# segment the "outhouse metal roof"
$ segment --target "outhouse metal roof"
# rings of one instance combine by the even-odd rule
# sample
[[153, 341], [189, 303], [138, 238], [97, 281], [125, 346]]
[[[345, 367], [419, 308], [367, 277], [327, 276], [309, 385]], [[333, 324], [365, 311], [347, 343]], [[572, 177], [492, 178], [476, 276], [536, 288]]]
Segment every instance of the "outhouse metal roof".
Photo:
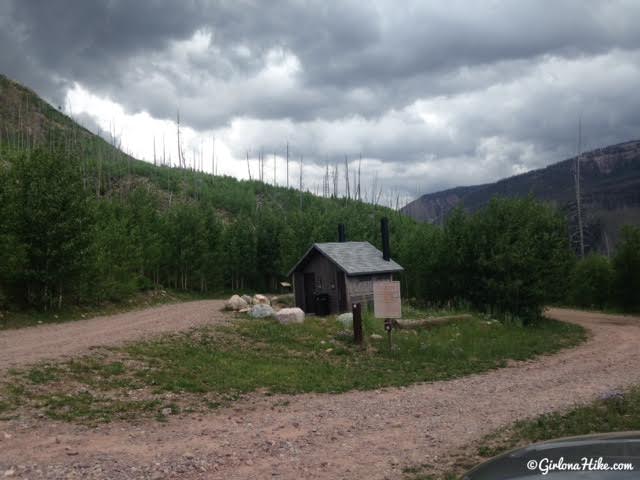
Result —
[[382, 252], [368, 242], [329, 242], [325, 243], [315, 243], [309, 249], [289, 272], [289, 276], [293, 274], [313, 250], [316, 250], [327, 258], [348, 275], [361, 275], [383, 273], [391, 273], [403, 271], [403, 267], [392, 259], [388, 261], [384, 260]]

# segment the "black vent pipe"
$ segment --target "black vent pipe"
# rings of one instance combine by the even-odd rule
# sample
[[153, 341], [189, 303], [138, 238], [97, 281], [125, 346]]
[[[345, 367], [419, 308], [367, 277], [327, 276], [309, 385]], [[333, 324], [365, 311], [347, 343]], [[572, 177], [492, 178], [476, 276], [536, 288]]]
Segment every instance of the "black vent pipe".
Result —
[[382, 247], [383, 249], [383, 258], [386, 262], [390, 260], [390, 254], [389, 231], [389, 226], [387, 217], [383, 217], [381, 220]]
[[345, 225], [341, 223], [341, 224], [338, 225], [338, 241], [341, 242], [346, 242], [346, 236], [345, 229]]

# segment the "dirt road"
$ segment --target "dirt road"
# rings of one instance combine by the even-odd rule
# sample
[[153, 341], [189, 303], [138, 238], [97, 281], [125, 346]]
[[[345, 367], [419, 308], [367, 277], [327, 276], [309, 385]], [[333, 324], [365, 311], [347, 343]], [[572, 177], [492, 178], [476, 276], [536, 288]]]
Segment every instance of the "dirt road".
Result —
[[[365, 478], [370, 479], [402, 478], [402, 467], [426, 463], [437, 466], [441, 457], [499, 427], [523, 418], [589, 401], [614, 389], [640, 383], [640, 318], [636, 318], [554, 309], [550, 313], [553, 317], [578, 323], [590, 329], [593, 337], [580, 347], [494, 371], [450, 381], [416, 385], [406, 388], [332, 395], [320, 394], [269, 397], [257, 395], [230, 408], [213, 411], [209, 414], [176, 416], [165, 423], [150, 421], [135, 426], [119, 423], [90, 428], [41, 420], [0, 422], [0, 467], [27, 478], [102, 478], [117, 479], [140, 478], [246, 479], [250, 478], [301, 479]], [[11, 437], [3, 440], [3, 431]]]
[[0, 331], [0, 371], [9, 367], [23, 365], [40, 361], [85, 353], [93, 346], [115, 345], [147, 336], [187, 329], [194, 326], [222, 321], [226, 318], [220, 311], [224, 305], [223, 300], [206, 300], [159, 306], [143, 310], [70, 322], [12, 330]]

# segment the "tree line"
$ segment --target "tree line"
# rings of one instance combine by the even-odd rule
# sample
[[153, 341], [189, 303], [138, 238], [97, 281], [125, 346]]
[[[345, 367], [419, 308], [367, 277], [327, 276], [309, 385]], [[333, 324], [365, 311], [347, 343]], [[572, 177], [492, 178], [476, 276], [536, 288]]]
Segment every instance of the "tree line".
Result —
[[[502, 317], [536, 318], [545, 304], [595, 296], [579, 292], [580, 280], [600, 278], [590, 273], [591, 257], [578, 263], [571, 249], [565, 218], [552, 207], [531, 199], [494, 199], [485, 209], [473, 215], [457, 210], [442, 227], [418, 223], [392, 210], [346, 198], [322, 198], [293, 189], [135, 162], [108, 162], [99, 153], [62, 146], [0, 152], [0, 308], [59, 308], [71, 304], [121, 300], [141, 290], [163, 288], [209, 292], [248, 291], [275, 291], [287, 272], [313, 242], [336, 241], [338, 223], [346, 223], [348, 240], [367, 240], [380, 248], [379, 219], [390, 216], [392, 256], [406, 269], [402, 278], [403, 296], [434, 305], [464, 305]], [[620, 292], [637, 280], [638, 229], [629, 229], [615, 258], [609, 263], [611, 292]], [[632, 301], [620, 301], [625, 308], [638, 308]]]

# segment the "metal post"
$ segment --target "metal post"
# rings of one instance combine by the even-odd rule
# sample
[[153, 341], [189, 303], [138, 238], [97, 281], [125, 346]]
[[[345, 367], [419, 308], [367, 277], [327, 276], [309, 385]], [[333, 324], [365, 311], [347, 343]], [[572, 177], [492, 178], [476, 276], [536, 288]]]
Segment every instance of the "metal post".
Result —
[[354, 343], [360, 345], [363, 343], [363, 328], [362, 324], [361, 303], [353, 303], [352, 306], [353, 323], [354, 339]]

